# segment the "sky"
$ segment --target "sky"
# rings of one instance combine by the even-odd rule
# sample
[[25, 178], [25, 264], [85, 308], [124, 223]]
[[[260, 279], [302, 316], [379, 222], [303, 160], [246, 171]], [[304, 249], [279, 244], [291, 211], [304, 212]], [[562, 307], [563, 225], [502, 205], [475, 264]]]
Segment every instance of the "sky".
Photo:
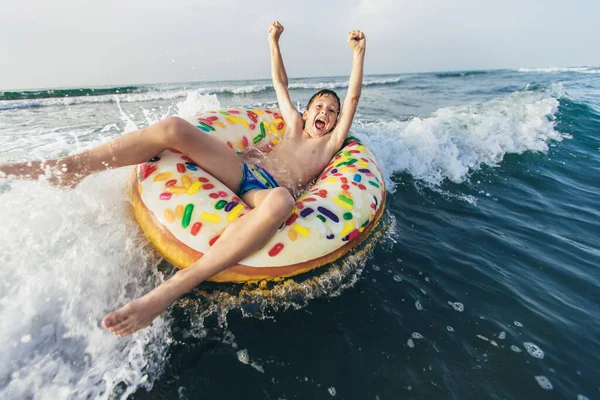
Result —
[[270, 22], [278, 19], [286, 28], [279, 42], [289, 77], [330, 76], [348, 75], [351, 67], [351, 51], [346, 42], [348, 30], [361, 29], [367, 37], [365, 74], [593, 65], [600, 65], [600, 5], [599, 0], [502, 0], [330, 0], [316, 1], [150, 0], [18, 0], [4, 3], [0, 15], [0, 90], [63, 87], [90, 87], [148, 83], [271, 78], [267, 29]]

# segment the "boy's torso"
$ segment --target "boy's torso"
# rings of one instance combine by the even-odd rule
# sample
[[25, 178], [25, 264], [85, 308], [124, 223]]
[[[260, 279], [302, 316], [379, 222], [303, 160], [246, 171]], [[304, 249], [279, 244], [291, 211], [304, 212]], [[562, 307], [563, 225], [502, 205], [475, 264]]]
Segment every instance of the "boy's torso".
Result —
[[311, 138], [304, 135], [287, 135], [269, 153], [251, 152], [245, 158], [267, 170], [275, 179], [279, 185], [288, 188], [294, 196], [298, 196], [318, 175], [329, 163], [333, 155], [328, 145], [329, 135], [318, 138]]

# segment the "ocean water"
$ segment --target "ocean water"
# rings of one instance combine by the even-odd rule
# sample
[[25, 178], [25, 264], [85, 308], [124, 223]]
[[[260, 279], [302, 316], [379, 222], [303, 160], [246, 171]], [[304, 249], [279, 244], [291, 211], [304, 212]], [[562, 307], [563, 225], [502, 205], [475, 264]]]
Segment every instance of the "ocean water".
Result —
[[[388, 186], [387, 212], [377, 232], [360, 250], [337, 263], [286, 283], [268, 286], [203, 284], [144, 330], [128, 338], [115, 338], [100, 327], [100, 319], [109, 311], [150, 290], [174, 272], [145, 241], [131, 216], [127, 192], [128, 168], [104, 172], [87, 178], [73, 191], [60, 191], [43, 182], [0, 181], [0, 399], [37, 399], [246, 399], [591, 399], [600, 398], [600, 134], [600, 67], [576, 67], [366, 76], [361, 101], [352, 130], [372, 148], [382, 166]], [[11, 92], [0, 92], [0, 162], [49, 159], [81, 151], [170, 115], [184, 115], [221, 106], [276, 106], [275, 95], [268, 80], [250, 80]], [[331, 87], [344, 97], [348, 77], [291, 78], [291, 97], [301, 110], [315, 90]]]

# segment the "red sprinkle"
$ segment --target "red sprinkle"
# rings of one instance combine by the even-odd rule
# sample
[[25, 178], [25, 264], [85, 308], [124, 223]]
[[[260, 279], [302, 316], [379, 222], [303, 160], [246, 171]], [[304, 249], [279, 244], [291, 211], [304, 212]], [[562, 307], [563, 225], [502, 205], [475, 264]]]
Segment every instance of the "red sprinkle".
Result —
[[[201, 182], [205, 183], [209, 182], [209, 179], [208, 179], [204, 177], [200, 177], [197, 179]], [[205, 187], [206, 189], [206, 184]]]
[[181, 156], [181, 160], [182, 159], [189, 162], [194, 162], [190, 157], [183, 155], [185, 156]]
[[172, 193], [166, 192], [162, 193], [161, 193], [159, 197], [162, 200], [168, 200], [172, 197]]
[[213, 245], [220, 237], [220, 235], [213, 237], [209, 242], [209, 246], [213, 246]]
[[214, 185], [212, 184], [205, 184], [207, 185], [203, 185], [203, 189], [208, 190], [212, 189], [213, 187], [214, 189]]
[[196, 236], [200, 230], [202, 226], [203, 225], [199, 222], [195, 222], [197, 223], [194, 223], [191, 229], [191, 234], [192, 236]]
[[243, 137], [242, 138], [242, 143], [244, 147], [247, 147], [248, 145], [248, 140], [245, 136]]
[[147, 166], [144, 168], [142, 168], [140, 181], [142, 181], [144, 180], [150, 175], [157, 170], [157, 166], [148, 166], [148, 164], [144, 164]]
[[297, 204], [296, 202], [296, 207], [300, 210], [304, 208], [304, 204], [303, 206], [302, 202], [298, 202]]
[[242, 200], [235, 196], [232, 199], [233, 202], [242, 203]]
[[340, 187], [344, 190], [348, 190], [350, 187], [349, 185], [345, 184], [344, 184]]
[[341, 177], [340, 179], [342, 183], [346, 184], [348, 182], [346, 177]]
[[177, 163], [177, 171], [180, 173], [185, 173], [186, 171], [185, 165], [181, 163]]
[[174, 148], [170, 148], [169, 150], [174, 153], [178, 154], [182, 154], [181, 152]]
[[280, 243], [278, 243], [268, 252], [269, 256], [273, 257], [279, 254], [284, 247], [284, 244]]
[[168, 187], [174, 186], [177, 182], [177, 180], [175, 179], [170, 180], [166, 181], [165, 186]]
[[366, 187], [362, 184], [360, 184], [358, 185], [361, 190], [366, 190]]
[[358, 237], [359, 233], [360, 232], [356, 229], [354, 230], [349, 234], [349, 238], [348, 239], [349, 241], [353, 240]]
[[227, 197], [227, 193], [223, 191], [219, 191], [218, 194], [220, 197]]
[[292, 224], [297, 220], [298, 216], [298, 215], [294, 213], [286, 220], [285, 224], [286, 226], [290, 226]]
[[219, 195], [216, 193], [210, 193], [209, 196], [210, 198], [215, 199], [219, 198]]

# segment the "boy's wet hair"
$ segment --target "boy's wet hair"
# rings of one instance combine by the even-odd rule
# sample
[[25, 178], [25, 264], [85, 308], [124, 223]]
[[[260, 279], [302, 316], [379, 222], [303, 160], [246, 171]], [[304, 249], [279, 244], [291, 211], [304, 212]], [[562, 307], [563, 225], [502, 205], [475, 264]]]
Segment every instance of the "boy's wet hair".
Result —
[[332, 96], [336, 100], [338, 104], [338, 108], [337, 113], [339, 116], [341, 109], [341, 102], [338, 96], [334, 91], [327, 89], [323, 89], [313, 95], [310, 99], [307, 106], [307, 109], [309, 109], [314, 100], [322, 96]]

